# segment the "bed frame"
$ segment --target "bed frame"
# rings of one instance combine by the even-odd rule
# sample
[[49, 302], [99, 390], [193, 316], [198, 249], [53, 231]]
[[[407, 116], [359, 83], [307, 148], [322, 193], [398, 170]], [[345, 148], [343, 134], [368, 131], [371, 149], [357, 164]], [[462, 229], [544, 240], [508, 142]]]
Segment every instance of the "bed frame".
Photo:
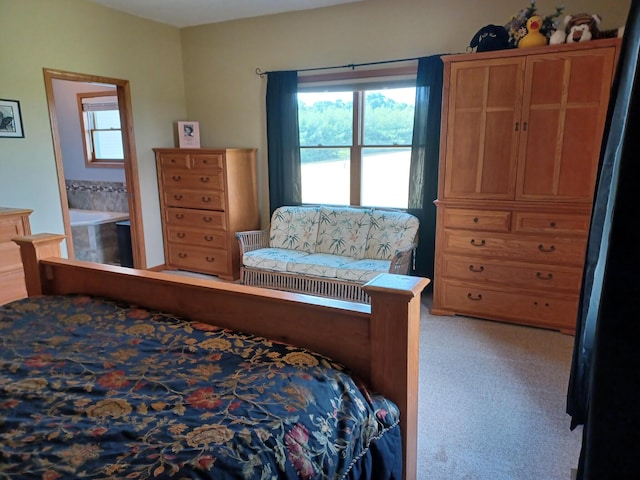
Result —
[[234, 284], [60, 258], [60, 243], [65, 236], [52, 234], [39, 234], [13, 239], [20, 247], [29, 296], [79, 293], [106, 297], [249, 333], [307, 348], [330, 357], [344, 364], [373, 388], [397, 404], [401, 412], [401, 428], [403, 444], [403, 477], [407, 480], [416, 479], [417, 457], [417, 430], [420, 294], [430, 281], [424, 278], [387, 274], [382, 274], [363, 287], [372, 300], [368, 305]]

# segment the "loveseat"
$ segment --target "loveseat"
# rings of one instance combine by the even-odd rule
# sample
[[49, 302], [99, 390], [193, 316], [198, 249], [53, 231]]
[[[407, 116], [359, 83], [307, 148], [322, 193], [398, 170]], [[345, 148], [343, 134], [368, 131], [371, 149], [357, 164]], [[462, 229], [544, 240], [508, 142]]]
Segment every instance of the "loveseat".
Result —
[[285, 206], [274, 210], [268, 229], [236, 233], [240, 249], [240, 281], [244, 284], [366, 303], [370, 300], [361, 286], [381, 273], [408, 274], [417, 244], [419, 220], [414, 216], [399, 210], [353, 207], [315, 206]]

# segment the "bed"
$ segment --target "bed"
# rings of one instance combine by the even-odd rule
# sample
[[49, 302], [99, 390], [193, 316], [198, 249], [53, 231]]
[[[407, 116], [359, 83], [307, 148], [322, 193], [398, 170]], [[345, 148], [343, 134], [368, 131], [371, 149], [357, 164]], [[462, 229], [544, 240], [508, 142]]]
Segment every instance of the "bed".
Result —
[[0, 307], [0, 364], [0, 478], [218, 478], [328, 478], [415, 478], [420, 294], [429, 281], [423, 278], [383, 274], [364, 286], [372, 301], [368, 305], [59, 258], [61, 235], [40, 234], [16, 239], [21, 251], [29, 297]]

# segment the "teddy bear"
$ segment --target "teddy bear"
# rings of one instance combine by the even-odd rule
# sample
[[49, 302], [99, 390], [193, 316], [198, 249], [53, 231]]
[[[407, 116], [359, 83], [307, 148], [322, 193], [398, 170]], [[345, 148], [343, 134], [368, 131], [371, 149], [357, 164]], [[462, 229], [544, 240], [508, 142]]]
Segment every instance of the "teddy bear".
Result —
[[556, 30], [551, 36], [549, 40], [549, 44], [573, 43], [586, 41], [594, 39], [621, 37], [625, 27], [601, 31], [599, 28], [601, 22], [601, 18], [598, 14], [593, 14], [581, 13], [583, 14], [567, 15], [564, 19], [564, 28]]

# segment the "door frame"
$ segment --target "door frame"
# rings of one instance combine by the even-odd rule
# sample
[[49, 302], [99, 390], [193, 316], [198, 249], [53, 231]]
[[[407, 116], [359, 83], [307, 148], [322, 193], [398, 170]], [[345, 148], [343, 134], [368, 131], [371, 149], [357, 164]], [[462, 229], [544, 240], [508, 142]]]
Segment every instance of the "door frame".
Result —
[[124, 155], [124, 169], [131, 227], [131, 239], [134, 268], [146, 269], [146, 253], [144, 245], [144, 235], [142, 225], [142, 212], [139, 200], [140, 194], [137, 155], [136, 155], [129, 81], [125, 80], [94, 75], [71, 72], [47, 68], [43, 68], [46, 95], [50, 119], [59, 189], [68, 254], [71, 259], [75, 257], [73, 247], [65, 179], [64, 175], [63, 158], [59, 133], [53, 86], [54, 79], [87, 83], [102, 83], [116, 86], [120, 116]]

